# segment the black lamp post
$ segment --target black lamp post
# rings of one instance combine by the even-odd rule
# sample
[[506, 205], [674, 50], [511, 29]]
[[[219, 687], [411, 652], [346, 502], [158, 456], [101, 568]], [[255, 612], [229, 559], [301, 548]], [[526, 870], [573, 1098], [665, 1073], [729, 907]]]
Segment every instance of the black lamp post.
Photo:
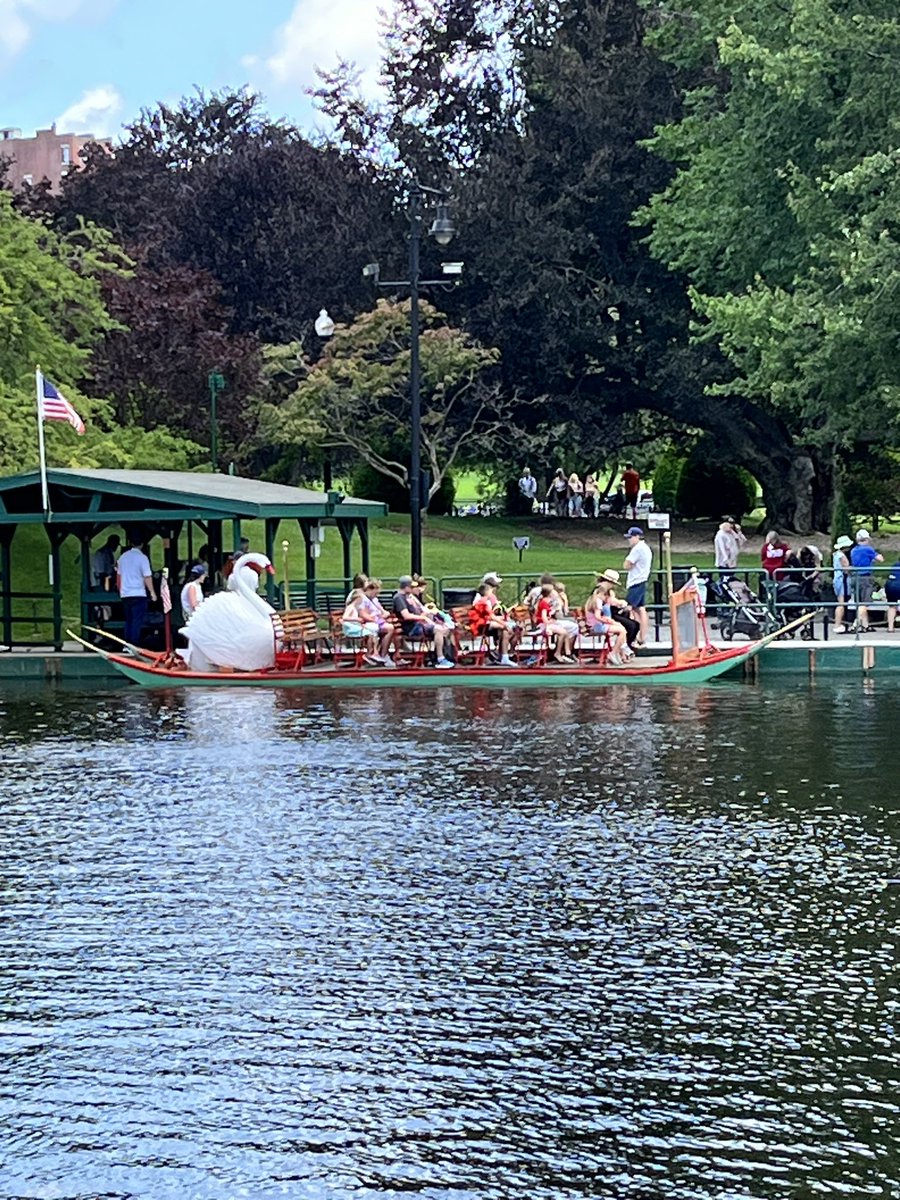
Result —
[[210, 396], [211, 444], [211, 468], [213, 473], [218, 472], [218, 434], [217, 403], [220, 392], [224, 390], [226, 386], [224, 376], [220, 369], [216, 368], [208, 372], [208, 384]]
[[421, 462], [421, 374], [419, 348], [420, 332], [419, 291], [422, 286], [448, 286], [448, 279], [422, 280], [420, 274], [420, 249], [423, 220], [423, 207], [426, 196], [439, 197], [435, 217], [429, 231], [439, 246], [447, 246], [456, 232], [449, 214], [445, 191], [427, 187], [415, 181], [410, 190], [409, 218], [410, 224], [409, 249], [409, 278], [405, 281], [380, 281], [378, 264], [370, 264], [364, 268], [363, 274], [374, 278], [376, 286], [387, 288], [409, 287], [411, 303], [410, 323], [411, 345], [410, 370], [410, 478], [409, 483], [411, 518], [410, 570], [414, 574], [422, 574], [422, 520], [423, 498]]

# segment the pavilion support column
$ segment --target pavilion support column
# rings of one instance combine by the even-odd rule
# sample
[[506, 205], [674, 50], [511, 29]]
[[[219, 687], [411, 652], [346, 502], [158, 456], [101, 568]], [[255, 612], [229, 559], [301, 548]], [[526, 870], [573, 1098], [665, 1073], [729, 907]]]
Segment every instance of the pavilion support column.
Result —
[[297, 518], [305, 542], [306, 596], [307, 607], [315, 608], [316, 598], [316, 559], [313, 554], [313, 546], [318, 544], [314, 539], [314, 534], [319, 522], [307, 519]]
[[349, 592], [353, 575], [352, 562], [352, 542], [355, 525], [355, 521], [351, 519], [346, 519], [337, 518], [336, 523], [342, 540], [343, 556], [343, 575], [345, 592]]
[[[265, 518], [265, 555], [276, 570], [275, 548], [278, 529], [280, 522], [280, 518]], [[277, 584], [275, 576], [267, 572], [266, 577], [266, 594], [269, 603], [273, 605], [276, 598]]]
[[53, 579], [52, 588], [52, 608], [53, 646], [56, 651], [61, 651], [63, 647], [62, 614], [62, 588], [60, 548], [67, 535], [66, 531], [49, 525], [45, 525], [51, 549], [51, 566]]
[[93, 589], [93, 581], [91, 565], [91, 541], [96, 528], [90, 528], [81, 532], [79, 537], [81, 564], [81, 601], [80, 605], [82, 626], [94, 626], [92, 607], [87, 598], [89, 594]]
[[11, 561], [11, 545], [17, 526], [2, 526], [0, 530], [0, 579], [2, 579], [2, 593], [0, 593], [0, 641], [7, 646], [13, 645]]
[[224, 565], [223, 534], [223, 522], [219, 520], [209, 520], [208, 527], [210, 580], [220, 587], [222, 580], [222, 569]]

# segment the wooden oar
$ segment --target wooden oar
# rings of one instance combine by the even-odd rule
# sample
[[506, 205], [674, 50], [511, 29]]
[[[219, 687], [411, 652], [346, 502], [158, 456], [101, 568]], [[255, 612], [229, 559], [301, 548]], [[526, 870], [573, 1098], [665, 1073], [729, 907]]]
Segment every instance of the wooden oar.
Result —
[[[153, 661], [159, 656], [134, 645], [100, 628], [82, 625], [82, 629], [98, 634], [107, 639], [116, 642], [132, 651], [136, 656], [146, 658]], [[73, 634], [74, 639], [82, 643], [90, 645], [94, 648], [92, 644], [86, 643], [80, 638]]]

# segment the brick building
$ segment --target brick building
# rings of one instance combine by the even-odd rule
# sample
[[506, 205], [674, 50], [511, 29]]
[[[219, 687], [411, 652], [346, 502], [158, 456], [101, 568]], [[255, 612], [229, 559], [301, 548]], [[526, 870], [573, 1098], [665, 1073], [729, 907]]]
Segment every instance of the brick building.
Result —
[[72, 169], [76, 169], [81, 165], [80, 152], [90, 142], [97, 141], [111, 152], [111, 143], [106, 139], [97, 139], [91, 134], [58, 133], [54, 124], [48, 129], [39, 129], [34, 137], [22, 137], [20, 130], [12, 128], [0, 128], [0, 157], [9, 161], [6, 177], [15, 189], [26, 183], [39, 184], [44, 177], [48, 179], [54, 192], [59, 191], [62, 178]]

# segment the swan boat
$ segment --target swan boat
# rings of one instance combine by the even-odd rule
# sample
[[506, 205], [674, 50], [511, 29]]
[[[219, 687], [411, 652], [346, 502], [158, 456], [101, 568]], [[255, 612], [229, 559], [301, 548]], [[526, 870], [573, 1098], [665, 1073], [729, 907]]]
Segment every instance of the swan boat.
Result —
[[[749, 645], [717, 647], [710, 642], [697, 590], [690, 585], [669, 595], [673, 648], [670, 658], [640, 657], [627, 666], [606, 665], [602, 652], [597, 662], [580, 662], [574, 665], [548, 665], [540, 655], [536, 664], [503, 667], [485, 663], [482, 655], [467, 663], [464, 650], [453, 671], [414, 664], [418, 656], [402, 656], [394, 668], [363, 666], [334, 652], [309, 656], [301, 645], [299, 652], [284, 648], [282, 618], [258, 596], [247, 602], [254, 611], [248, 627], [255, 635], [246, 639], [239, 625], [226, 634], [217, 629], [213, 632], [227, 647], [253, 645], [254, 661], [229, 662], [214, 668], [204, 656], [210, 646], [203, 625], [190, 629], [206, 605], [217, 599], [216, 595], [203, 603], [184, 631], [191, 647], [185, 655], [149, 652], [123, 642], [125, 653], [104, 649], [68, 631], [72, 638], [101, 656], [129, 680], [145, 688], [198, 687], [337, 688], [436, 688], [440, 687], [497, 688], [594, 688], [612, 686], [694, 685], [706, 683], [747, 663], [771, 642], [810, 619], [808, 615]], [[229, 586], [236, 594], [252, 590], [242, 569], [248, 565], [268, 570], [268, 559], [257, 555], [249, 565], [242, 559], [236, 565]], [[225, 615], [226, 605], [215, 605], [216, 616]], [[261, 617], [266, 620], [266, 647], [263, 643]], [[239, 610], [232, 604], [227, 607], [231, 616]]]

